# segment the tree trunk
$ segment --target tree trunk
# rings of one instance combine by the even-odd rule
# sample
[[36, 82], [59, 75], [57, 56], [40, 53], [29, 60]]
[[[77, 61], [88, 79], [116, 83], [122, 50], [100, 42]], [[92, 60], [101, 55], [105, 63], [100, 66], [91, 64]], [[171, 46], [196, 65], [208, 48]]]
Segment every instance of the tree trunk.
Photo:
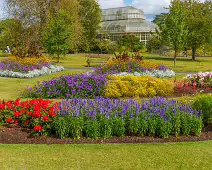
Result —
[[196, 48], [194, 47], [192, 47], [192, 60], [196, 61], [195, 60], [196, 54]]
[[177, 52], [175, 50], [174, 57], [174, 68], [176, 66], [176, 62]]

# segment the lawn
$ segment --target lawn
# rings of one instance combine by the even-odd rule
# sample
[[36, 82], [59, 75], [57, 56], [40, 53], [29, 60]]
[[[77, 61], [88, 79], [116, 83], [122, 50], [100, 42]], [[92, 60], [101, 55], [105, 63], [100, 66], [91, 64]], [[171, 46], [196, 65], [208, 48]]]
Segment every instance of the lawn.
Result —
[[0, 145], [0, 169], [52, 169], [56, 170], [69, 169], [211, 169], [212, 149], [212, 140], [207, 142], [185, 143], [155, 144], [116, 144], [80, 145]]
[[[212, 141], [207, 142], [185, 143], [153, 144], [105, 144], [99, 145], [89, 144], [71, 145], [10, 145], [0, 144], [0, 169], [211, 169], [212, 149]], [[83, 73], [85, 70], [69, 70], [45, 76], [29, 79], [21, 79], [0, 77], [0, 99], [9, 100], [13, 100], [19, 96], [19, 91], [21, 91], [28, 86], [32, 87], [39, 81], [48, 80], [59, 76], [65, 74]], [[212, 71], [212, 57], [197, 58], [200, 62], [190, 60], [190, 58], [178, 58], [176, 68], [173, 67], [173, 60], [172, 58], [150, 54], [144, 54], [145, 58], [153, 61], [157, 63], [162, 63], [168, 66], [178, 72]], [[62, 58], [59, 64], [67, 68], [82, 68], [87, 65], [85, 56], [81, 54], [77, 55], [68, 55]], [[173, 81], [175, 78], [179, 79], [185, 76], [187, 74], [177, 74], [176, 77], [171, 78]]]
[[179, 57], [177, 58], [176, 67], [174, 67], [173, 59], [172, 57], [162, 56], [158, 56], [160, 55], [146, 53], [146, 54], [143, 55], [146, 60], [149, 60], [155, 63], [162, 63], [170, 68], [176, 72], [192, 72], [207, 71], [211, 71], [212, 69], [212, 57], [198, 57], [197, 56], [196, 61], [192, 61], [191, 58], [192, 57]]
[[[192, 57], [179, 57], [177, 58], [176, 67], [174, 67], [173, 63], [173, 59], [172, 57], [164, 56], [157, 55], [157, 54], [144, 53], [140, 55], [143, 55], [145, 60], [149, 60], [155, 63], [158, 63], [163, 64], [169, 67], [173, 70], [177, 72], [192, 72], [207, 71], [211, 71], [212, 69], [212, 57], [198, 57], [197, 56], [196, 61], [192, 61], [191, 58]], [[66, 56], [62, 56], [59, 63], [56, 65], [61, 65], [67, 68], [83, 68], [87, 66], [87, 59], [86, 54], [67, 54]], [[0, 60], [7, 56], [7, 54], [3, 53], [0, 50]], [[98, 59], [94, 59], [101, 62], [103, 60], [100, 58]], [[95, 64], [91, 62], [91, 66], [95, 66]], [[52, 60], [55, 61], [56, 61], [56, 59]], [[113, 57], [112, 53], [111, 56], [112, 57]]]
[[[145, 60], [149, 60], [155, 63], [158, 63], [163, 64], [169, 67], [173, 70], [177, 72], [192, 72], [207, 71], [211, 71], [212, 69], [212, 57], [197, 57], [196, 61], [192, 61], [191, 58], [192, 57], [181, 57], [177, 58], [176, 67], [174, 67], [173, 62], [173, 57], [161, 56], [155, 54], [143, 53], [145, 54], [141, 54], [144, 56]], [[87, 62], [86, 64], [87, 59], [85, 55], [82, 54], [76, 55], [69, 54], [62, 58], [60, 63], [59, 64], [65, 67], [71, 68], [81, 68], [87, 66]], [[94, 64], [91, 64], [91, 66], [94, 66]], [[101, 61], [101, 59], [97, 59], [100, 61]]]
[[45, 80], [50, 80], [50, 79], [58, 77], [65, 74], [73, 74], [85, 72], [82, 70], [67, 70], [65, 71], [56, 73], [48, 75], [38, 77], [29, 79], [25, 79], [13, 78], [0, 77], [0, 99], [9, 100], [13, 100], [19, 97], [21, 91], [23, 91], [27, 86], [31, 87], [33, 86], [39, 81], [41, 82]]

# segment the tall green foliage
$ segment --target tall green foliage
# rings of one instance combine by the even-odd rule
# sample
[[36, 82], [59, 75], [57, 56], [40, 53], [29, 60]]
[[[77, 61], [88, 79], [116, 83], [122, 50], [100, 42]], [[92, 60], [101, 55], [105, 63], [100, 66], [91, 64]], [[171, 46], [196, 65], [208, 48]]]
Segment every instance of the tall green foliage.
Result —
[[21, 44], [22, 42], [20, 41], [23, 34], [24, 30], [21, 24], [18, 20], [10, 19], [5, 19], [7, 20], [2, 20], [0, 23], [0, 49], [2, 49], [6, 47], [6, 46], [15, 47]]
[[184, 48], [192, 48], [192, 59], [195, 60], [196, 53], [197, 49], [201, 47], [212, 43], [211, 38], [212, 40], [212, 4], [211, 0], [206, 0], [205, 2], [201, 2], [198, 0], [172, 0], [169, 8], [170, 12], [166, 15], [161, 15], [165, 17], [165, 23], [161, 24], [160, 18], [155, 21], [160, 20], [159, 25], [162, 32], [162, 36], [165, 40], [167, 44], [173, 48], [175, 52], [174, 60], [176, 63], [176, 58], [177, 52]]
[[187, 34], [187, 26], [184, 17], [186, 11], [184, 11], [184, 9], [180, 0], [173, 0], [170, 5], [169, 8], [170, 13], [166, 15], [165, 20], [165, 24], [163, 28], [162, 26], [162, 30], [161, 34], [166, 43], [173, 48], [174, 52], [174, 66], [176, 66], [176, 60], [177, 54], [183, 47], [185, 43], [185, 39]]
[[186, 37], [187, 46], [189, 46], [192, 50], [192, 60], [195, 60], [196, 52], [196, 51], [200, 46], [204, 44], [211, 43], [212, 33], [212, 2], [210, 1], [201, 2], [198, 0], [187, 0], [183, 2], [184, 8], [185, 12], [186, 10], [185, 19], [188, 31], [187, 38]]
[[49, 19], [48, 23], [43, 34], [44, 44], [44, 46], [49, 54], [56, 54], [57, 56], [57, 60], [59, 63], [60, 55], [60, 54], [64, 54], [68, 51], [70, 42], [69, 43], [69, 39], [72, 34], [71, 25], [67, 24], [68, 20], [67, 18], [67, 14], [64, 11], [60, 10], [54, 16], [50, 16]]
[[62, 0], [57, 2], [56, 1], [51, 3], [50, 9], [47, 18], [46, 24], [43, 30], [43, 42], [44, 46], [47, 50], [48, 53], [57, 55], [57, 60], [59, 63], [60, 56], [61, 54], [65, 54], [70, 50], [76, 49], [81, 40], [81, 32], [82, 28], [79, 17], [80, 6], [77, 0]]
[[126, 49], [123, 51], [130, 50], [128, 51], [133, 51], [140, 50], [144, 48], [144, 45], [141, 41], [140, 43], [140, 39], [137, 37], [131, 35], [127, 35], [123, 37], [117, 41], [118, 46], [122, 47], [122, 49]]
[[[19, 21], [24, 29], [24, 32], [20, 33], [22, 34], [22, 37], [20, 39], [24, 44], [28, 42], [41, 42], [41, 35], [43, 27], [43, 26], [46, 22], [46, 17], [49, 10], [49, 7], [51, 0], [6, 0], [8, 7], [10, 16], [14, 19]], [[15, 31], [20, 34], [19, 30]]]
[[82, 49], [86, 51], [90, 51], [90, 48], [92, 48], [92, 43], [93, 45], [96, 38], [98, 29], [100, 28], [99, 25], [101, 21], [101, 11], [99, 6], [96, 0], [79, 0], [81, 6], [80, 17], [82, 24], [83, 28], [83, 37], [82, 35], [83, 44]]

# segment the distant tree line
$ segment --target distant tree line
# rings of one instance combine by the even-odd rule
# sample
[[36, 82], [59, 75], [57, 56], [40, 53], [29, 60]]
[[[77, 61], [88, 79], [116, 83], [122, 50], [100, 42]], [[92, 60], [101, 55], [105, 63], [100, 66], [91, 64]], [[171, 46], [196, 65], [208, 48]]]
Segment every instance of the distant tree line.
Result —
[[92, 45], [96, 39], [97, 32], [99, 28], [99, 24], [101, 21], [101, 11], [99, 6], [96, 0], [6, 0], [8, 8], [9, 18], [0, 22], [0, 48], [7, 46], [13, 47], [24, 46], [27, 42], [39, 44], [41, 46], [45, 47], [49, 53], [59, 54], [64, 53], [71, 51], [76, 52], [81, 50], [85, 51], [89, 51]]
[[149, 42], [148, 48], [150, 51], [154, 49], [158, 49], [165, 45], [172, 48], [174, 51], [174, 65], [176, 62], [176, 57], [179, 52], [184, 50], [191, 49], [192, 51], [192, 60], [195, 60], [196, 54], [197, 49], [203, 46], [211, 46], [212, 42], [212, 0], [207, 0], [203, 2], [197, 0], [172, 0], [168, 9], [169, 9], [169, 13], [165, 14], [157, 15], [153, 21], [159, 26], [158, 34]]

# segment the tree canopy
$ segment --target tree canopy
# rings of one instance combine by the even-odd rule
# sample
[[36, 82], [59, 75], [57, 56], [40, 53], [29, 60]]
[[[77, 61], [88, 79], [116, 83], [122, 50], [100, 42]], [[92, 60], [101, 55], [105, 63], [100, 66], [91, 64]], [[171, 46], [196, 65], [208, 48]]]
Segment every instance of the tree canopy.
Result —
[[207, 44], [211, 44], [212, 30], [212, 3], [210, 0], [203, 2], [198, 1], [200, 0], [172, 0], [169, 9], [169, 13], [165, 15], [163, 14], [157, 17], [154, 22], [155, 22], [159, 25], [160, 29], [159, 35], [162, 36], [162, 39], [165, 44], [171, 47], [176, 52], [174, 57], [176, 63], [176, 56], [179, 51], [188, 48], [192, 49], [192, 59], [195, 60], [196, 52], [198, 48]]
[[9, 8], [10, 17], [20, 22], [24, 30], [24, 36], [20, 38], [24, 43], [29, 42], [36, 42], [42, 45], [44, 42], [43, 36], [45, 31], [47, 31], [48, 26], [52, 24], [54, 20], [58, 20], [57, 15], [53, 15], [52, 10], [59, 9], [55, 12], [61, 13], [66, 13], [66, 22], [63, 22], [63, 24], [67, 24], [64, 27], [71, 29], [71, 33], [69, 37], [69, 50], [78, 51], [79, 47], [89, 47], [92, 43], [96, 37], [97, 31], [99, 27], [99, 24], [101, 20], [101, 11], [98, 4], [95, 0], [6, 0]]

